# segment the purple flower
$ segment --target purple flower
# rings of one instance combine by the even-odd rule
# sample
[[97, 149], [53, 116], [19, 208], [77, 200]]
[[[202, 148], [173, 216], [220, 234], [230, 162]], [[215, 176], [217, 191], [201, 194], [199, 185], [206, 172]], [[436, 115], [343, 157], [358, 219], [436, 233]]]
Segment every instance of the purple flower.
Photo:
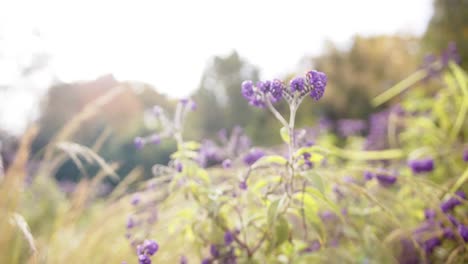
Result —
[[468, 242], [468, 226], [466, 226], [461, 224], [459, 225], [458, 226], [458, 231], [460, 235], [464, 240], [466, 242]]
[[249, 165], [250, 166], [256, 162], [258, 160], [266, 154], [261, 150], [256, 148], [253, 148], [245, 155], [243, 160], [245, 164]]
[[175, 163], [175, 167], [176, 171], [180, 173], [181, 171], [182, 173], [183, 167], [183, 166], [181, 162], [180, 161], [176, 161]]
[[247, 190], [248, 186], [246, 180], [244, 180], [239, 183], [239, 188], [242, 190]]
[[270, 81], [266, 81], [264, 82], [260, 81], [258, 82], [257, 83], [257, 88], [262, 92], [266, 94], [267, 93], [270, 91], [271, 83]]
[[451, 228], [444, 228], [443, 231], [443, 237], [447, 239], [454, 239], [455, 237], [455, 236]]
[[424, 159], [412, 160], [408, 162], [408, 166], [412, 169], [413, 173], [417, 174], [421, 173], [428, 172], [432, 171], [434, 168], [434, 160], [430, 158], [428, 158]]
[[271, 101], [274, 103], [280, 101], [282, 98], [282, 94], [284, 87], [283, 83], [280, 80], [276, 79], [272, 82], [271, 86], [270, 93], [272, 97]]
[[456, 218], [452, 215], [450, 214], [445, 215], [447, 216], [447, 217], [454, 226], [458, 226], [459, 224], [459, 223]]
[[126, 228], [129, 229], [133, 228], [136, 224], [132, 217], [128, 217], [127, 221]]
[[441, 60], [442, 60], [442, 64], [445, 66], [449, 64], [448, 63], [449, 61], [453, 61], [458, 64], [461, 62], [461, 58], [459, 54], [458, 53], [457, 47], [455, 42], [450, 42], [448, 45], [448, 46], [444, 52], [443, 52]]
[[303, 77], [296, 77], [290, 81], [290, 88], [291, 92], [296, 92], [294, 91], [303, 92], [305, 89], [305, 81]]
[[134, 140], [134, 145], [137, 150], [138, 148], [138, 150], [143, 148], [145, 144], [145, 140], [141, 137], [136, 137]]
[[201, 264], [211, 264], [211, 260], [207, 258], [206, 258], [202, 260]]
[[463, 160], [466, 162], [468, 162], [468, 149], [465, 149], [463, 155]]
[[435, 237], [429, 239], [424, 242], [424, 250], [429, 254], [433, 252], [433, 251], [436, 247], [441, 245], [441, 240], [439, 238]]
[[187, 258], [185, 257], [187, 256], [181, 256], [180, 261], [179, 263], [182, 264], [187, 264], [188, 262]]
[[215, 245], [211, 244], [210, 247], [210, 254], [215, 258], [219, 257], [220, 254], [218, 249]]
[[327, 77], [325, 73], [313, 70], [311, 71], [310, 71], [306, 74], [306, 78], [309, 85], [313, 87], [313, 88], [310, 94], [311, 97], [318, 101], [323, 96], [327, 83]]
[[320, 242], [317, 240], [315, 240], [311, 242], [308, 247], [303, 250], [303, 252], [310, 253], [320, 250], [321, 246]]
[[152, 110], [153, 115], [158, 116], [162, 114], [163, 113], [163, 109], [159, 106], [158, 107], [157, 105], [153, 107]]
[[391, 111], [387, 109], [387, 110], [372, 114], [369, 119], [369, 129], [368, 134], [365, 145], [365, 149], [372, 150], [385, 149], [387, 146], [387, 140], [388, 122]]
[[226, 169], [231, 168], [232, 164], [231, 160], [229, 159], [225, 159], [222, 163], [223, 168]]
[[365, 171], [363, 176], [364, 176], [365, 181], [368, 181], [373, 179], [374, 175], [372, 172], [366, 171]]
[[145, 240], [143, 244], [144, 248], [149, 255], [153, 255], [158, 251], [159, 247], [159, 245], [155, 242], [157, 241], [151, 240]]
[[153, 134], [150, 138], [150, 142], [157, 145], [158, 144], [161, 142], [161, 139], [159, 135], [157, 134]]
[[225, 232], [224, 236], [224, 240], [226, 245], [230, 245], [234, 240], [234, 236], [233, 236], [232, 232], [228, 231], [226, 232]]
[[306, 167], [307, 168], [309, 169], [313, 167], [313, 162], [309, 159], [311, 158], [311, 154], [307, 152], [306, 151], [303, 155], [304, 163]]
[[425, 219], [428, 220], [433, 220], [435, 218], [436, 214], [435, 210], [431, 209], [426, 209], [425, 212]]
[[134, 194], [136, 195], [133, 195], [131, 202], [131, 204], [135, 206], [139, 204], [140, 200], [140, 196], [138, 194]]
[[245, 99], [250, 100], [250, 99], [254, 94], [253, 84], [252, 81], [248, 80], [247, 80], [243, 82], [241, 86], [241, 90], [242, 94]]
[[138, 255], [139, 264], [151, 264], [152, 262], [149, 256], [144, 254], [140, 254], [142, 255]]
[[338, 121], [337, 126], [338, 132], [339, 132], [341, 136], [346, 137], [352, 136], [360, 133], [366, 129], [366, 125], [365, 121], [357, 119], [342, 119]]
[[265, 107], [265, 103], [263, 97], [260, 93], [255, 93], [249, 100], [249, 104], [256, 107], [260, 108], [264, 108]]
[[463, 191], [459, 191], [455, 193], [460, 198], [453, 197], [450, 198], [446, 201], [441, 204], [441, 210], [445, 213], [453, 209], [457, 206], [461, 204], [460, 197], [462, 199], [466, 199], [465, 193]]
[[337, 219], [337, 218], [336, 214], [331, 211], [327, 211], [329, 210], [323, 212], [319, 215], [323, 222], [324, 221], [331, 221]]
[[391, 186], [396, 183], [397, 179], [397, 177], [395, 176], [384, 174], [378, 174], [377, 173], [376, 178], [381, 185], [385, 187], [387, 187]]

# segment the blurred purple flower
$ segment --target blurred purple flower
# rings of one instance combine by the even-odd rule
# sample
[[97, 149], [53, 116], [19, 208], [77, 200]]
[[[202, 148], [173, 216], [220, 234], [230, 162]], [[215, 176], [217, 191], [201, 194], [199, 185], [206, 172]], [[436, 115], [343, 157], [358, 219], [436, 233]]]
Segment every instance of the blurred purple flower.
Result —
[[443, 212], [446, 213], [451, 210], [455, 208], [457, 206], [461, 204], [460, 198], [462, 199], [466, 199], [465, 193], [463, 191], [459, 191], [455, 193], [458, 198], [456, 197], [452, 197], [450, 198], [446, 201], [442, 203], [440, 207]]
[[315, 252], [319, 250], [320, 250], [321, 246], [320, 242], [317, 240], [313, 240], [309, 245], [309, 246], [302, 251], [305, 253], [310, 253]]
[[368, 181], [373, 179], [374, 178], [374, 174], [372, 172], [366, 171], [365, 171], [363, 175], [365, 181]]
[[256, 162], [258, 160], [265, 155], [264, 151], [261, 150], [256, 148], [253, 148], [245, 155], [243, 160], [245, 164], [250, 166]]
[[211, 264], [211, 260], [207, 258], [206, 258], [202, 260], [201, 263], [202, 264]]
[[340, 135], [344, 137], [348, 137], [351, 136], [356, 135], [362, 132], [366, 129], [366, 122], [362, 120], [356, 119], [342, 119], [337, 121], [337, 128]]
[[433, 171], [434, 167], [434, 160], [431, 158], [426, 158], [424, 159], [411, 160], [408, 162], [408, 166], [412, 169], [413, 173], [417, 174], [426, 172], [430, 172]]
[[153, 255], [158, 251], [159, 247], [159, 245], [155, 242], [157, 241], [151, 240], [145, 240], [143, 244], [144, 249], [149, 255]]
[[140, 196], [138, 194], [134, 194], [136, 195], [133, 195], [131, 200], [131, 204], [135, 206], [139, 204], [140, 200]]
[[130, 217], [132, 216], [128, 217], [126, 227], [128, 229], [132, 229], [136, 224], [132, 217]]
[[149, 256], [144, 254], [140, 254], [142, 255], [138, 255], [139, 264], [151, 264], [152, 262]]
[[441, 245], [441, 240], [439, 238], [435, 237], [429, 239], [424, 242], [424, 251], [425, 249], [426, 253], [431, 254], [436, 247]]
[[239, 183], [239, 188], [242, 190], [247, 190], [248, 186], [246, 181], [244, 180]]
[[397, 179], [397, 177], [395, 176], [384, 174], [377, 174], [376, 177], [377, 181], [378, 179], [379, 184], [385, 187], [389, 187], [396, 183]]
[[460, 235], [464, 240], [466, 242], [468, 242], [468, 226], [466, 226], [462, 224], [458, 225], [458, 231]]
[[138, 150], [143, 148], [145, 144], [145, 140], [141, 137], [136, 137], [134, 140], [134, 145], [137, 150], [138, 148]]
[[228, 231], [226, 231], [224, 235], [224, 240], [226, 245], [230, 245], [234, 240], [234, 234], [233, 236], [232, 232]]
[[223, 168], [226, 169], [231, 168], [232, 164], [231, 160], [229, 159], [227, 159], [223, 161], [222, 164]]
[[220, 253], [217, 247], [215, 246], [217, 245], [211, 244], [210, 247], [210, 254], [215, 258], [219, 257]]

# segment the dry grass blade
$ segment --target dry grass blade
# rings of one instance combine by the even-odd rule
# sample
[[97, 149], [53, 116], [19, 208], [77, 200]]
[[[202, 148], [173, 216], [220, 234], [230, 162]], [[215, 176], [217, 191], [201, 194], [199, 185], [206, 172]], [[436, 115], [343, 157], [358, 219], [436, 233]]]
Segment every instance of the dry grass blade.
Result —
[[12, 221], [18, 228], [22, 233], [24, 237], [27, 241], [31, 250], [33, 255], [37, 254], [37, 248], [36, 248], [33, 236], [30, 231], [29, 227], [26, 221], [23, 216], [17, 213], [13, 213], [12, 217], [11, 218]]
[[64, 126], [58, 133], [48, 146], [45, 152], [44, 159], [46, 161], [50, 160], [54, 152], [54, 146], [59, 142], [65, 141], [71, 138], [76, 131], [78, 131], [82, 124], [97, 114], [102, 107], [110, 103], [115, 97], [123, 92], [125, 88], [121, 86], [114, 88], [107, 93], [101, 96], [95, 100], [85, 106], [83, 110], [68, 122]]
[[[18, 204], [21, 198], [23, 184], [27, 174], [26, 167], [29, 157], [30, 146], [38, 131], [37, 127], [33, 126], [26, 131], [21, 140], [19, 146], [15, 159], [7, 172], [4, 179], [0, 184], [0, 220], [0, 245], [0, 263], [5, 260], [8, 261], [8, 257], [11, 256], [11, 252], [3, 252], [1, 251], [11, 249], [11, 244], [16, 234], [16, 230], [10, 222], [12, 221], [5, 221], [5, 219], [10, 219], [13, 212], [17, 211]], [[20, 228], [26, 226], [21, 224]], [[21, 219], [17, 217], [18, 220]]]
[[[80, 157], [84, 158], [87, 162], [91, 163], [95, 163], [99, 165], [104, 172], [106, 173], [105, 176], [109, 176], [115, 180], [119, 180], [119, 176], [115, 172], [113, 168], [101, 157], [91, 149], [87, 147], [75, 143], [67, 142], [61, 142], [56, 146], [60, 149], [66, 152], [76, 164], [80, 169], [85, 170], [79, 158]], [[88, 175], [85, 172], [84, 175]]]

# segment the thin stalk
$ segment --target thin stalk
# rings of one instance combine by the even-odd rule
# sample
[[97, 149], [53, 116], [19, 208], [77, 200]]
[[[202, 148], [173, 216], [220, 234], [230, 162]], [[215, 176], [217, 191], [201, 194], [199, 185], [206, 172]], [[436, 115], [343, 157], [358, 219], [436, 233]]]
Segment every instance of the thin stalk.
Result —
[[269, 109], [274, 115], [281, 123], [284, 127], [288, 127], [288, 123], [285, 119], [276, 109], [271, 103], [269, 99], [266, 99], [267, 106]]

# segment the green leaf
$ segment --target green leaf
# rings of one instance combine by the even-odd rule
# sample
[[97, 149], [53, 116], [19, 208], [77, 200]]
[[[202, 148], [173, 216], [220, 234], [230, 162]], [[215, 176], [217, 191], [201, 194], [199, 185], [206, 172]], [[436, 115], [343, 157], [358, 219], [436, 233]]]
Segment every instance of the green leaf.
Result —
[[287, 240], [289, 236], [289, 230], [290, 230], [288, 222], [284, 217], [279, 217], [276, 225], [274, 237], [276, 247], [277, 246], [281, 245], [283, 242], [287, 241]]
[[466, 97], [468, 97], [468, 77], [467, 75], [456, 63], [450, 62], [449, 66], [453, 72], [456, 81], [461, 90], [463, 95]]
[[189, 142], [184, 142], [183, 147], [183, 149], [190, 150], [196, 150], [200, 148], [200, 143], [199, 143], [195, 141], [187, 141]]
[[271, 164], [286, 165], [288, 161], [287, 160], [287, 159], [281, 156], [277, 155], [272, 155], [268, 156], [265, 156], [256, 161], [252, 166], [252, 168], [254, 168], [265, 165]]
[[314, 171], [309, 171], [304, 174], [305, 178], [318, 190], [319, 190], [322, 195], [324, 195], [325, 191], [325, 189], [321, 175]]
[[378, 106], [390, 100], [421, 80], [426, 77], [427, 73], [425, 70], [420, 70], [415, 72], [411, 75], [398, 83], [373, 99], [371, 103], [375, 106]]
[[287, 127], [282, 127], [280, 130], [280, 134], [282, 139], [285, 143], [289, 143], [290, 141], [289, 131]]
[[[312, 154], [317, 153], [317, 155], [325, 156], [326, 155], [329, 153], [328, 149], [325, 148], [320, 146], [311, 146], [309, 147], [304, 147], [300, 148], [294, 153], [294, 157], [296, 157], [296, 158], [304, 154], [305, 153], [310, 153]], [[322, 153], [323, 154], [318, 154], [318, 153]]]
[[276, 221], [277, 216], [278, 212], [278, 208], [279, 202], [280, 200], [278, 199], [270, 204], [268, 208], [267, 215], [268, 219], [267, 217], [268, 224], [271, 228], [273, 226]]
[[334, 211], [337, 216], [343, 221], [344, 221], [340, 210], [338, 206], [333, 202], [324, 196], [318, 189], [310, 187], [306, 187], [306, 192], [325, 203], [332, 211]]
[[272, 227], [275, 225], [278, 215], [280, 211], [280, 206], [281, 208], [286, 198], [286, 194], [284, 194], [280, 199], [276, 200], [269, 205], [267, 213], [267, 218], [268, 224], [271, 228]]

